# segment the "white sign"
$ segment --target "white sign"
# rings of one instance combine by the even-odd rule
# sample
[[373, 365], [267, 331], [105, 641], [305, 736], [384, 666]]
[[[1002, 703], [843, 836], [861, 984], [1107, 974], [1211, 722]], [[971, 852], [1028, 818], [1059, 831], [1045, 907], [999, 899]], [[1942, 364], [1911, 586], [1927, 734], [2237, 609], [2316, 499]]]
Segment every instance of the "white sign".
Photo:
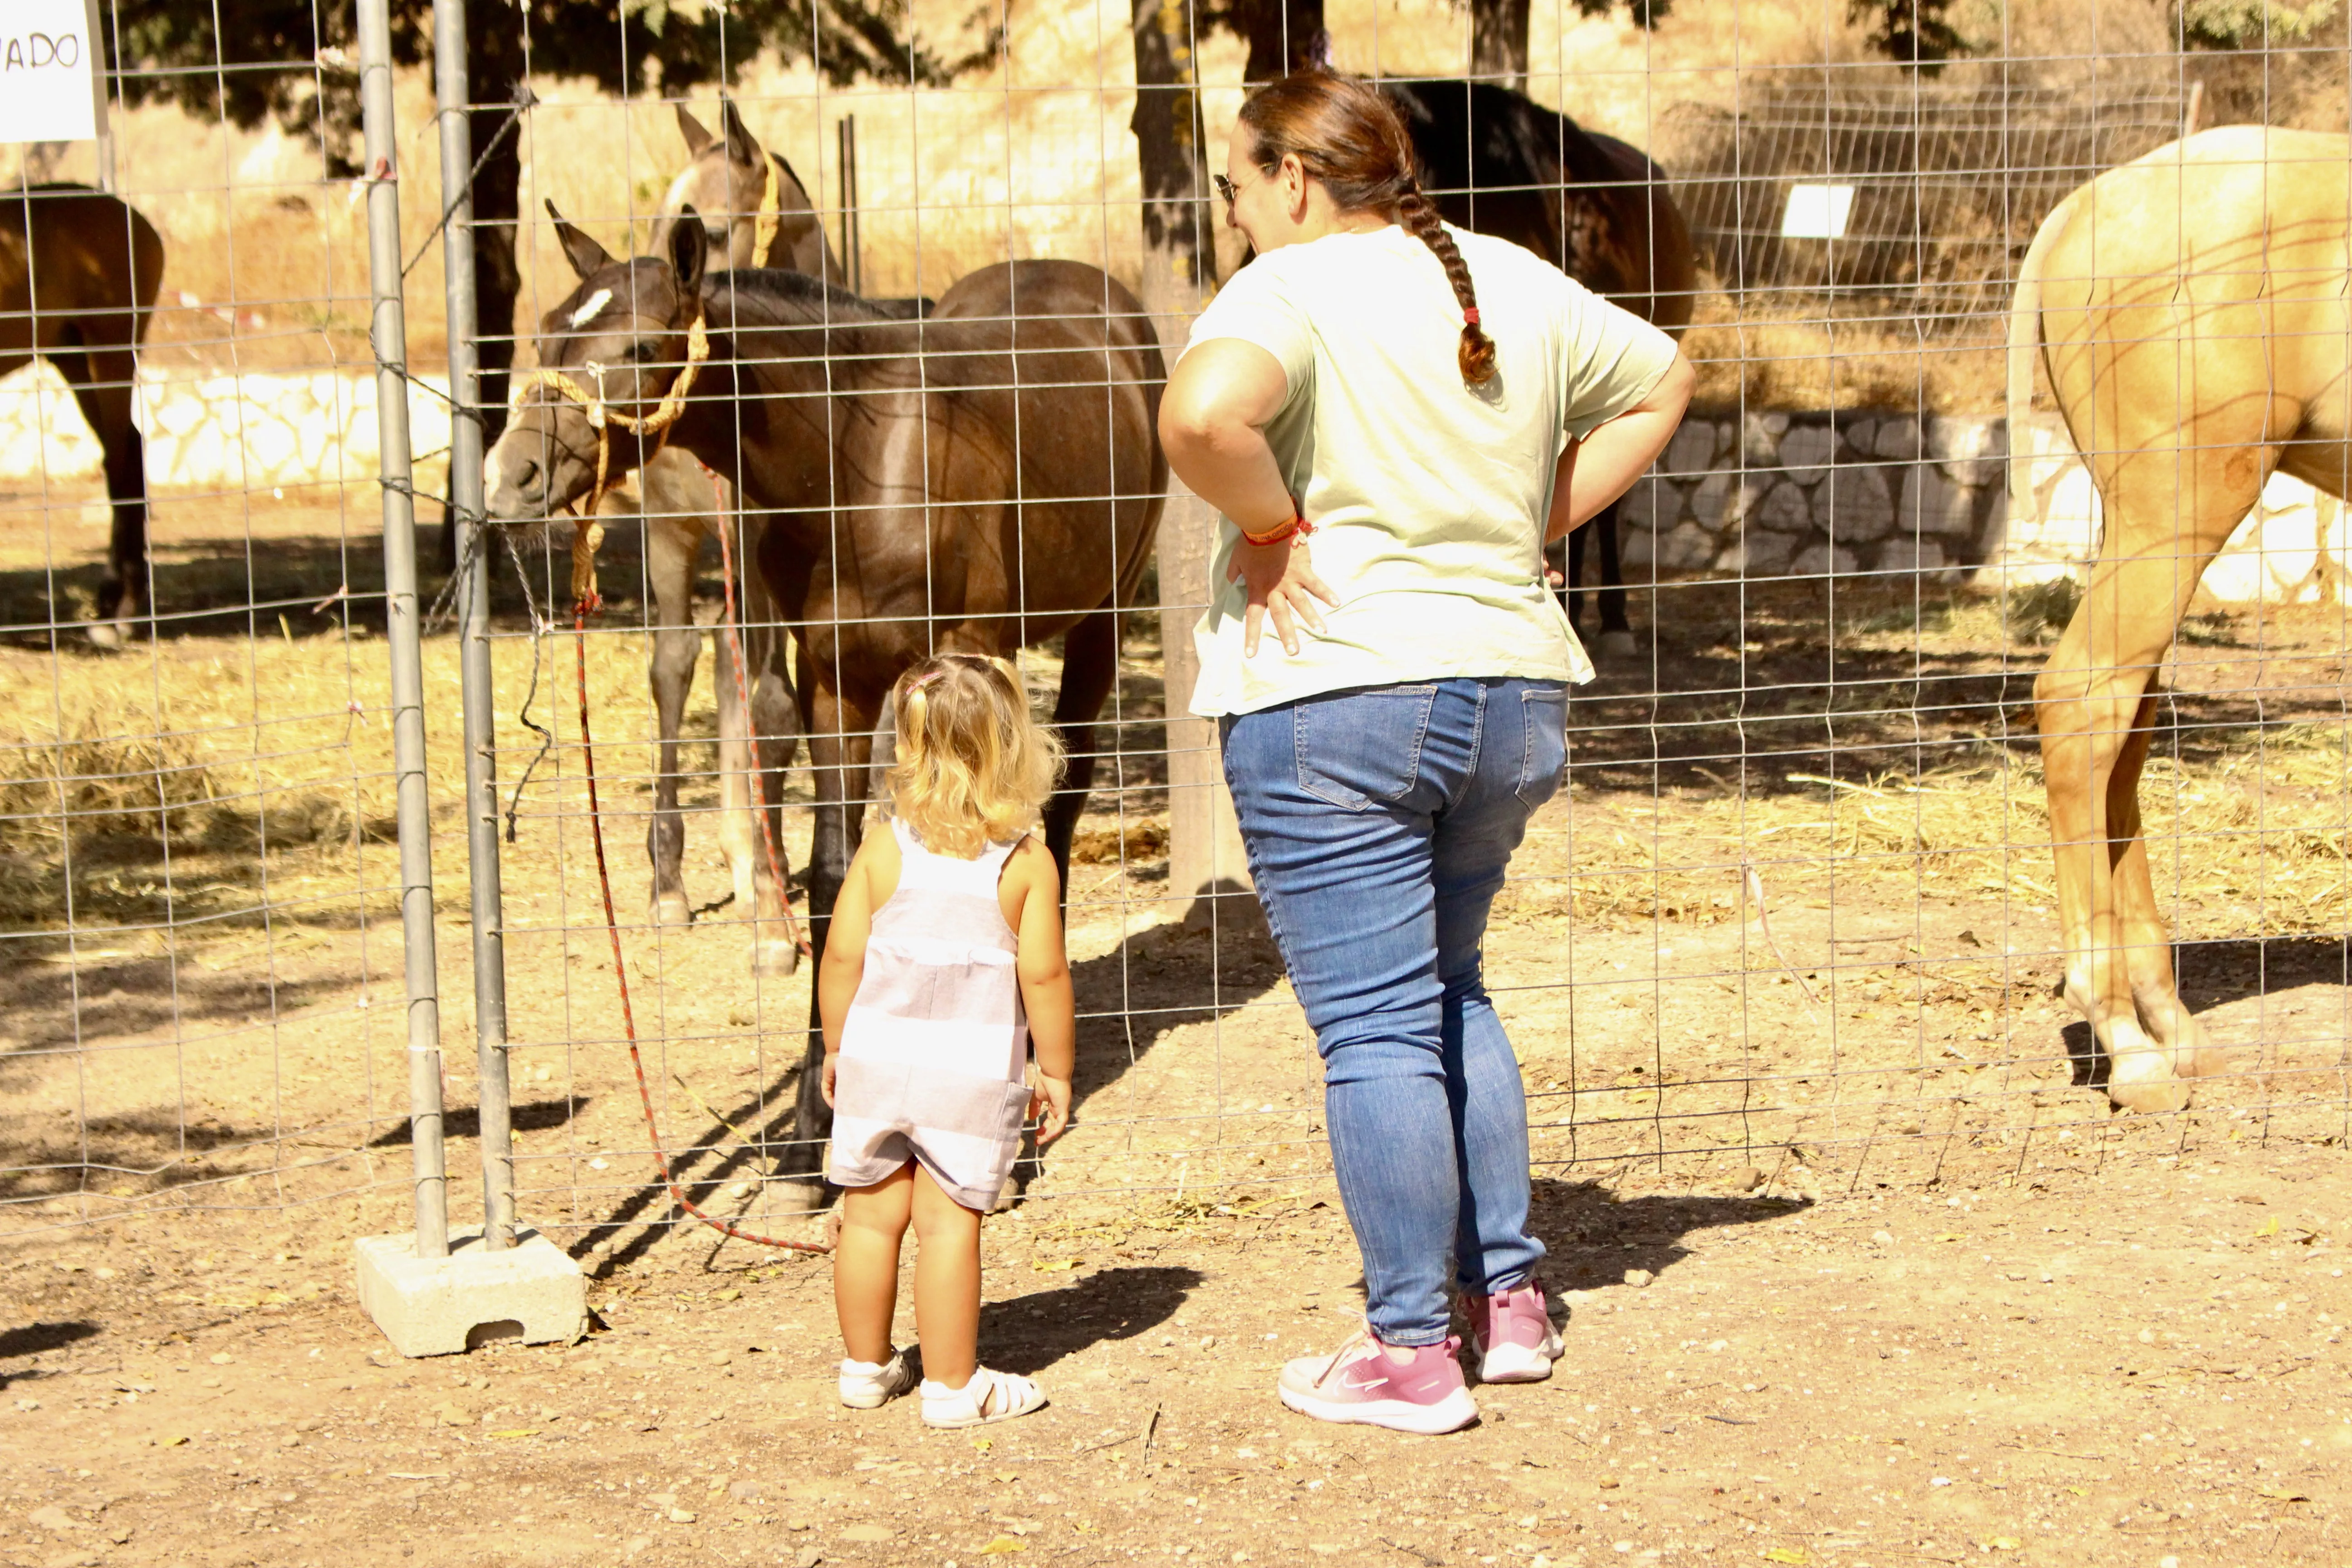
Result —
[[5, 0], [0, 6], [0, 142], [95, 140], [104, 130], [103, 47], [95, 0]]
[[1781, 238], [1837, 239], [1844, 237], [1855, 195], [1855, 186], [1849, 184], [1796, 184], [1790, 187], [1780, 230]]

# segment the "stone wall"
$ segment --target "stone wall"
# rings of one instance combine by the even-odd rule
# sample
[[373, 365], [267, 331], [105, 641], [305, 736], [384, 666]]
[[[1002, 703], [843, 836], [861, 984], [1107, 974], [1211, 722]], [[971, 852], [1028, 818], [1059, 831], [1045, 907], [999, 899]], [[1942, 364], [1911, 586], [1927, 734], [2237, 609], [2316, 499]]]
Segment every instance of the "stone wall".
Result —
[[2000, 511], [2006, 452], [2003, 421], [1985, 418], [1762, 413], [1734, 419], [1688, 418], [1653, 474], [1638, 482], [1622, 505], [1622, 545], [1628, 567], [1654, 565], [1658, 572], [1773, 576], [1950, 571], [1981, 564]]
[[[2020, 586], [2077, 572], [2096, 552], [2100, 501], [2057, 416], [2035, 415], [2019, 442], [2026, 494], [2012, 507], [2006, 496], [2011, 433], [2000, 417], [1777, 412], [1687, 419], [1653, 473], [1635, 484], [1621, 511], [1628, 580], [1695, 576], [1930, 575]], [[374, 477], [378, 458], [373, 377], [343, 370], [182, 375], [142, 370], [139, 404], [151, 482], [159, 488], [241, 490]], [[2205, 575], [2200, 599], [2212, 604], [2342, 602], [2352, 593], [2352, 529], [2342, 506], [2295, 480], [2273, 475], [2257, 507]], [[100, 478], [100, 456], [62, 381], [44, 363], [0, 379], [0, 483]], [[422, 460], [448, 444], [446, 382], [431, 380], [410, 394], [411, 443]]]
[[[149, 483], [158, 488], [245, 490], [321, 481], [373, 479], [379, 459], [373, 375], [332, 369], [191, 375], [147, 365], [141, 370], [137, 422], [145, 434]], [[43, 361], [0, 380], [0, 482], [100, 479], [102, 457], [64, 381]], [[409, 403], [412, 450], [420, 456], [447, 447], [449, 433], [446, 378], [426, 378], [425, 386], [412, 386]]]
[[[2077, 573], [2096, 552], [2102, 514], [2092, 479], [2056, 415], [2034, 415], [2019, 441], [2026, 492], [2012, 505], [2006, 493], [2011, 433], [1997, 417], [1758, 413], [1734, 419], [1688, 418], [1655, 469], [1628, 494], [1622, 513], [1627, 576], [1788, 576], [1932, 574], [1937, 579], [2021, 586]], [[2352, 532], [2339, 503], [2284, 475], [2273, 475], [2258, 505], [2204, 576], [2199, 598], [2208, 604], [2338, 602], [2352, 594]]]

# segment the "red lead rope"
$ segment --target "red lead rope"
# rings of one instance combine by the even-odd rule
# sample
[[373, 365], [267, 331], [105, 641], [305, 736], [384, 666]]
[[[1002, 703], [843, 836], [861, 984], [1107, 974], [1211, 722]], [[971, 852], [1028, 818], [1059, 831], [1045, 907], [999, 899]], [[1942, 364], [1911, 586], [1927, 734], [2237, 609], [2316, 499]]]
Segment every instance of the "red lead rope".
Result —
[[814, 1253], [830, 1252], [826, 1245], [756, 1235], [705, 1213], [693, 1203], [677, 1179], [663, 1147], [636, 1034], [607, 866], [593, 763], [585, 650], [586, 620], [590, 606], [584, 602], [575, 605], [575, 647], [583, 759], [590, 809], [589, 817], [604, 915], [610, 940], [623, 1020], [656, 1165], [661, 1180], [677, 1205], [698, 1220], [729, 1237], [761, 1246]]

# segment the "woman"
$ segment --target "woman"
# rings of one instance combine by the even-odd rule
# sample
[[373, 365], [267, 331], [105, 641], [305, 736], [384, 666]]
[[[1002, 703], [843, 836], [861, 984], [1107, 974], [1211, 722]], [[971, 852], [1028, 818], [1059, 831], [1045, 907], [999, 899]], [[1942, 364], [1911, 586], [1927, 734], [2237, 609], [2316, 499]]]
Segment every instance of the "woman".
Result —
[[1529, 815], [1557, 790], [1565, 763], [1565, 686], [1592, 670], [1543, 577], [1542, 549], [1621, 495], [1662, 450], [1683, 414], [1694, 375], [1671, 340], [1517, 246], [1447, 227], [1417, 186], [1412, 146], [1395, 113], [1372, 88], [1327, 72], [1301, 72], [1261, 90], [1241, 110], [1217, 189], [1256, 254], [1199, 318], [1162, 400], [1160, 433], [1174, 470], [1224, 517], [1192, 711], [1220, 720], [1226, 774], [1259, 896], [1324, 1061], [1332, 1156], [1369, 1286], [1368, 1330], [1331, 1355], [1290, 1363], [1278, 1383], [1286, 1405], [1321, 1419], [1437, 1434], [1476, 1419], [1449, 1327], [1447, 1270], [1455, 1275], [1485, 1382], [1541, 1380], [1562, 1352], [1534, 1272], [1545, 1248], [1528, 1231], [1529, 1161], [1523, 1088], [1512, 1049], [1483, 986], [1480, 947], [1487, 912]]

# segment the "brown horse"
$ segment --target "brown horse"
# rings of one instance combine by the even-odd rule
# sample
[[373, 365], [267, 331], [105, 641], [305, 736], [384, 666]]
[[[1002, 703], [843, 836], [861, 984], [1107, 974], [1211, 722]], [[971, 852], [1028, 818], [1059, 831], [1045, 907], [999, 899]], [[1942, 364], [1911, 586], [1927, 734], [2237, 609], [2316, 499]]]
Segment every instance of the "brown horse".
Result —
[[103, 452], [103, 469], [112, 509], [110, 549], [89, 638], [101, 647], [117, 647], [148, 605], [147, 514], [142, 438], [131, 418], [139, 353], [165, 265], [163, 241], [144, 216], [114, 196], [77, 184], [42, 184], [0, 197], [0, 376], [38, 358], [47, 359], [66, 380]]
[[[611, 408], [650, 411], [681, 373], [694, 321], [706, 322], [710, 352], [667, 439], [735, 480], [747, 504], [769, 512], [758, 565], [799, 646], [797, 687], [818, 790], [809, 904], [818, 952], [857, 829], [873, 729], [892, 682], [934, 649], [1006, 655], [1064, 634], [1064, 676], [1055, 711], [1070, 766], [1045, 815], [1045, 837], [1066, 876], [1070, 838], [1092, 780], [1096, 718], [1116, 679], [1120, 613], [1132, 606], [1150, 557], [1168, 475], [1154, 433], [1163, 366], [1153, 328], [1130, 293], [1097, 268], [1063, 261], [1024, 261], [982, 268], [950, 289], [928, 321], [894, 320], [812, 277], [772, 271], [705, 273], [709, 240], [698, 222], [675, 225], [666, 258], [618, 261], [559, 217], [559, 231], [581, 285], [542, 323], [541, 363], [599, 380]], [[510, 521], [543, 517], [593, 488], [598, 437], [579, 405], [533, 395], [492, 454], [491, 515]], [[827, 1121], [813, 1030], [787, 1173], [811, 1176]], [[616, 468], [646, 457], [640, 437], [610, 426]]]
[[2107, 172], [2064, 199], [2043, 223], [2021, 264], [2011, 335], [2011, 428], [2024, 416], [2037, 352], [2104, 503], [2104, 530], [2084, 599], [2035, 685], [2066, 963], [2063, 994], [2087, 1018], [2109, 1063], [2108, 1095], [2119, 1108], [2175, 1110], [2188, 1103], [2187, 1079], [2228, 1065], [2180, 996], [2142, 833], [2137, 785], [2154, 735], [2158, 671], [2200, 577], [2278, 469], [2339, 499], [2352, 499], [2352, 144], [2346, 136], [2238, 125], [2202, 132]]
[[[692, 584], [701, 551], [721, 524], [715, 496], [698, 462], [681, 450], [665, 450], [607, 505], [608, 515], [635, 508], [642, 515], [653, 648], [649, 665], [658, 734], [654, 806], [646, 836], [652, 875], [650, 910], [655, 924], [684, 924], [692, 918], [684, 876], [685, 822], [679, 803], [679, 735], [703, 637], [693, 614]], [[655, 254], [666, 249], [681, 214], [693, 211], [704, 229], [714, 266], [790, 269], [838, 284], [844, 274], [810, 198], [787, 161], [761, 148], [730, 99], [721, 95], [721, 135], [715, 136], [682, 105], [675, 110], [689, 163], [669, 185], [653, 231]], [[730, 667], [720, 675], [720, 845], [730, 864], [739, 909], [765, 909], [780, 903], [761, 888], [784, 869], [776, 810], [798, 729], [783, 658], [783, 639], [764, 605], [764, 585], [754, 572], [740, 584], [741, 635], [752, 713], [745, 717]], [[797, 963], [797, 942], [789, 929], [762, 923], [755, 941], [755, 969], [789, 975]], [[770, 815], [764, 843], [751, 816], [749, 775], [755, 756], [764, 782], [760, 795]], [[738, 553], [748, 563], [756, 551], [761, 514], [740, 513]], [[913, 317], [930, 308], [928, 300], [867, 301], [884, 315]]]
[[[1570, 277], [1678, 337], [1691, 319], [1696, 291], [1696, 258], [1687, 223], [1668, 191], [1665, 174], [1637, 148], [1583, 129], [1570, 119], [1498, 84], [1458, 80], [1384, 81], [1381, 89], [1397, 105], [1424, 170], [1426, 187], [1445, 220], [1465, 229], [1514, 241], [1549, 259]], [[1600, 653], [1622, 657], [1633, 652], [1620, 563], [1617, 509], [1614, 502], [1554, 548], [1565, 579], [1571, 620], [1579, 619], [1582, 555], [1587, 537], [1597, 541], [1601, 555]]]

